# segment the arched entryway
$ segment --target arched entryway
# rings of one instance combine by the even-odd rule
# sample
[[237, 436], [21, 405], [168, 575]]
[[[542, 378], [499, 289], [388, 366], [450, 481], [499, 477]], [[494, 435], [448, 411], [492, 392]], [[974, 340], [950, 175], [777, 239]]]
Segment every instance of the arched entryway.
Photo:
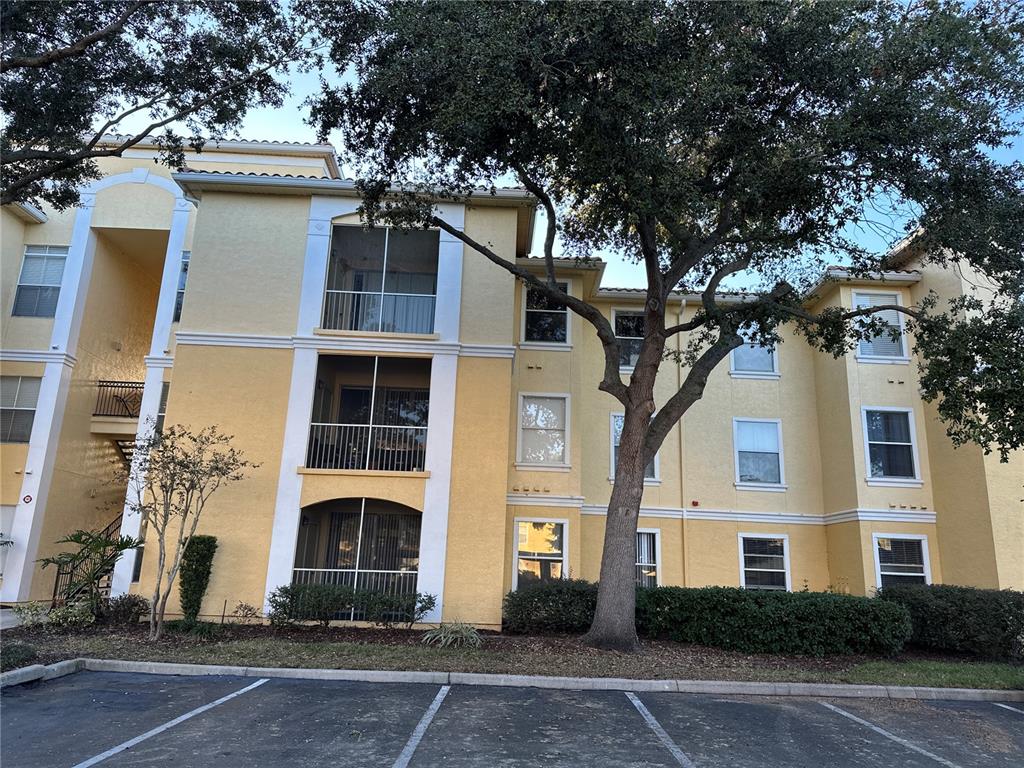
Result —
[[371, 498], [345, 498], [322, 502], [302, 508], [292, 582], [299, 584], [337, 584], [362, 590], [392, 594], [412, 594], [416, 592], [419, 564], [421, 513], [417, 510], [395, 502]]

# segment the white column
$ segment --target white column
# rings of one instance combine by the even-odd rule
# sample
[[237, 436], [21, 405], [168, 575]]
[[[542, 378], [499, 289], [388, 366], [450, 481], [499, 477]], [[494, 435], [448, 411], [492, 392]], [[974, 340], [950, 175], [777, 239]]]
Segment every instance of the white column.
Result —
[[26, 601], [29, 596], [64, 413], [71, 381], [72, 368], [95, 254], [96, 240], [91, 228], [95, 197], [93, 193], [83, 193], [73, 227], [71, 240], [62, 278], [51, 337], [50, 351], [64, 354], [62, 361], [47, 362], [41, 382], [29, 444], [20, 496], [15, 512], [11, 533], [12, 545], [8, 552], [0, 598], [4, 602]]
[[456, 382], [458, 356], [453, 354], [433, 355], [431, 368], [429, 409], [425, 461], [425, 469], [431, 474], [425, 482], [424, 505], [421, 527], [419, 569], [417, 584], [417, 592], [436, 595], [437, 603], [434, 612], [424, 619], [430, 622], [439, 622], [442, 616], [450, 493], [452, 448], [454, 429]]
[[[177, 197], [173, 211], [151, 341], [150, 354], [146, 359], [147, 367], [136, 438], [136, 445], [149, 439], [158, 414], [162, 391], [164, 369], [171, 366], [172, 362], [166, 355], [168, 349], [188, 224], [193, 207], [186, 199]], [[141, 515], [132, 511], [132, 502], [136, 497], [137, 490], [145, 479], [134, 462], [129, 475], [127, 494], [123, 512], [120, 534], [137, 538], [141, 531]], [[115, 566], [111, 587], [112, 597], [129, 592], [138, 551], [129, 550], [120, 557]]]
[[[442, 342], [458, 342], [459, 332], [463, 259], [463, 243], [448, 232], [441, 230], [440, 235], [434, 329]], [[464, 205], [446, 204], [438, 207], [437, 212], [440, 217], [460, 231], [464, 230], [465, 210]]]
[[[313, 404], [314, 389], [318, 358], [316, 348], [295, 348], [276, 500], [265, 592], [267, 596], [277, 588], [291, 582], [300, 517], [302, 477], [296, 470], [305, 464], [305, 450]], [[265, 611], [269, 611], [269, 605], [265, 604]]]

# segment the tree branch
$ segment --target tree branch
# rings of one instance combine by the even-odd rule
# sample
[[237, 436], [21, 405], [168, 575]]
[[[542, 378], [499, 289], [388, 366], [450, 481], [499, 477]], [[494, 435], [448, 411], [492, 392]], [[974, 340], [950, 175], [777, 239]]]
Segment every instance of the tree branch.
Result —
[[51, 50], [37, 56], [28, 56], [16, 57], [0, 62], [0, 73], [19, 68], [40, 68], [68, 58], [81, 55], [93, 44], [105, 38], [123, 31], [124, 26], [128, 19], [137, 11], [144, 6], [150, 4], [156, 0], [141, 0], [130, 4], [115, 20], [106, 26], [83, 37], [66, 47]]

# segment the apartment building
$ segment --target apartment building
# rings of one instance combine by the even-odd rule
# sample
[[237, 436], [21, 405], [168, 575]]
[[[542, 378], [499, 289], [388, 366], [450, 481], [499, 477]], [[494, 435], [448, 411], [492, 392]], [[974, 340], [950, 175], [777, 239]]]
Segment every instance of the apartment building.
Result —
[[[104, 528], [145, 536], [137, 516], [123, 514], [126, 469], [137, 432], [148, 419], [200, 428], [216, 423], [259, 468], [213, 497], [199, 528], [220, 541], [203, 613], [217, 615], [242, 601], [259, 606], [282, 583], [329, 583], [438, 596], [434, 619], [498, 626], [503, 594], [532, 579], [597, 578], [621, 416], [617, 401], [596, 389], [603, 366], [599, 342], [585, 321], [544, 301], [443, 231], [363, 230], [353, 183], [341, 178], [331, 146], [223, 141], [173, 173], [152, 162], [154, 149], [144, 146], [104, 163], [104, 177], [83, 191], [81, 208], [63, 213], [10, 205], [2, 210], [2, 531], [6, 539], [2, 601], [52, 598], [56, 575], [35, 564], [74, 528]], [[1024, 455], [1003, 464], [974, 445], [953, 449], [932, 406], [921, 402], [909, 341], [881, 335], [838, 361], [789, 336], [775, 350], [744, 346], [713, 374], [704, 397], [673, 430], [647, 472], [637, 543], [637, 581], [644, 584], [742, 586], [753, 589], [837, 589], [867, 595], [882, 584], [913, 581], [1024, 589]], [[818, 305], [908, 304], [931, 288], [947, 296], [975, 288], [963, 275], [927, 267], [900, 251], [888, 272], [860, 281], [834, 268], [818, 292]], [[507, 189], [438, 208], [449, 224], [540, 273], [542, 264], [529, 258], [535, 201], [522, 190]], [[603, 265], [563, 261], [556, 274], [570, 292], [602, 307], [623, 340], [622, 370], [627, 375], [638, 342], [643, 293], [602, 286]], [[112, 576], [112, 591], [149, 593], [156, 565], [143, 549], [122, 558]], [[656, 396], [664, 403], [684, 373], [667, 359]], [[693, 296], [674, 295], [669, 310], [683, 321], [695, 311]]]

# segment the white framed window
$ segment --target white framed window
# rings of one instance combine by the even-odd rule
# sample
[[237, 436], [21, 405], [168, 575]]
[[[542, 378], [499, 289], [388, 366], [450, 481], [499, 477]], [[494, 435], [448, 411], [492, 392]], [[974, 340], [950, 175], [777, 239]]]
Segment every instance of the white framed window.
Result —
[[568, 520], [543, 518], [516, 518], [514, 522], [516, 530], [512, 577], [512, 589], [531, 583], [538, 583], [568, 577]]
[[921, 487], [921, 483], [913, 409], [898, 407], [864, 406], [862, 410], [862, 424], [868, 485]]
[[740, 580], [741, 587], [745, 589], [784, 591], [791, 591], [791, 586], [788, 535], [781, 534], [738, 533], [739, 546]]
[[[609, 480], [614, 482], [619, 450], [619, 444], [624, 421], [624, 414], [612, 412], [610, 416], [610, 465]], [[657, 453], [654, 458], [645, 468], [644, 480], [645, 484], [656, 484], [660, 482], [659, 465], [659, 458]]]
[[519, 393], [519, 424], [517, 466], [539, 469], [567, 470], [569, 466], [569, 448], [570, 396], [563, 393]]
[[0, 376], [0, 443], [29, 443], [41, 384], [41, 377], [8, 376]]
[[614, 333], [619, 343], [620, 355], [619, 365], [622, 371], [632, 371], [637, 361], [644, 335], [645, 315], [643, 311], [618, 309], [612, 309]]
[[655, 528], [638, 528], [636, 540], [636, 582], [638, 586], [652, 587], [661, 585], [661, 574], [660, 570], [661, 556], [661, 545], [660, 530]]
[[735, 474], [735, 485], [740, 490], [758, 490], [781, 491], [786, 489], [785, 480], [781, 420], [776, 419], [733, 418]]
[[872, 538], [875, 566], [877, 588], [903, 584], [932, 584], [927, 536], [916, 534], [885, 534], [873, 533]]
[[183, 251], [181, 257], [181, 266], [179, 274], [173, 318], [173, 322], [178, 322], [180, 321], [183, 302], [189, 269], [191, 252], [189, 251]]
[[730, 352], [730, 375], [734, 378], [765, 379], [780, 379], [777, 351], [772, 347], [767, 347], [754, 343], [746, 343]]
[[[557, 304], [535, 289], [525, 285], [524, 289], [521, 335], [521, 343], [528, 347], [569, 349], [570, 344], [571, 325], [568, 308]], [[568, 282], [561, 281], [556, 283], [557, 287], [565, 293], [570, 293], [570, 287]]]
[[[904, 363], [909, 362], [903, 331], [903, 314], [895, 310], [885, 310], [870, 315], [867, 319], [876, 319], [884, 324], [886, 329], [874, 334], [871, 338], [860, 340], [856, 356], [859, 361], [866, 362]], [[858, 309], [887, 305], [901, 305], [899, 293], [872, 291], [856, 291], [854, 295], [854, 307]], [[898, 330], [898, 336], [894, 339], [892, 330]]]
[[39, 317], [50, 318], [55, 316], [63, 273], [68, 253], [68, 247], [27, 245], [25, 251], [11, 316]]

